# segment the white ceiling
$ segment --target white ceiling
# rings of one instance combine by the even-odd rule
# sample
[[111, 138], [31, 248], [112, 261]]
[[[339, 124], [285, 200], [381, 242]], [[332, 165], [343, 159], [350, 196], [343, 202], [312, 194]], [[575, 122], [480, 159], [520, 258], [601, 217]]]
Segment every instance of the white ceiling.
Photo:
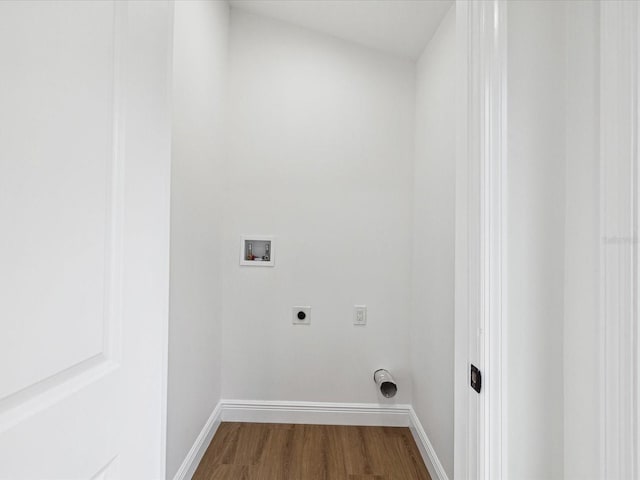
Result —
[[453, 0], [229, 0], [232, 7], [292, 23], [390, 53], [416, 59], [433, 35], [443, 17], [453, 4]]

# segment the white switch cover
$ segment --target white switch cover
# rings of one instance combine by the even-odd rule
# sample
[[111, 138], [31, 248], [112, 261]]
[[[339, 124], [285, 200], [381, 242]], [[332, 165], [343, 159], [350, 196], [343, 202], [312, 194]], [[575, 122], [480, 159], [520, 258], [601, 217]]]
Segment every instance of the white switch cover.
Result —
[[367, 309], [366, 305], [354, 305], [354, 309], [353, 324], [356, 325], [366, 325], [367, 321]]
[[309, 325], [311, 318], [311, 306], [293, 306], [292, 309], [292, 323], [295, 325]]

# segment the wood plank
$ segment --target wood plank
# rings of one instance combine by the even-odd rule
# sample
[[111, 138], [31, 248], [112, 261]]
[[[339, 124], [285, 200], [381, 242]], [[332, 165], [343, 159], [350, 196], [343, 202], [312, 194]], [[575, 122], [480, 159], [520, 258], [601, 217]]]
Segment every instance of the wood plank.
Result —
[[239, 423], [222, 422], [194, 475], [194, 480], [298, 480], [431, 480], [408, 428], [273, 424]]
[[234, 465], [223, 464], [219, 465], [215, 465], [209, 476], [205, 477], [208, 480], [250, 480], [249, 471], [249, 467], [245, 465]]

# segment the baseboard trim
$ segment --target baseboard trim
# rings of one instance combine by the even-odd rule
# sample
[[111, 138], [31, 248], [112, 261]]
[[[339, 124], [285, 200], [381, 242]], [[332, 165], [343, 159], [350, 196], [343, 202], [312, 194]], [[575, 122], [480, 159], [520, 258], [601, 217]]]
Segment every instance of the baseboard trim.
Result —
[[222, 400], [222, 421], [270, 423], [302, 423], [307, 424], [381, 426], [410, 426], [410, 417], [411, 405], [391, 405], [369, 404], [313, 402], [257, 401], [242, 400]]
[[410, 407], [409, 418], [409, 427], [422, 456], [424, 462], [433, 480], [449, 480], [443, 466], [438, 458], [434, 448], [429, 439], [422, 425], [413, 408], [414, 407]]
[[222, 420], [222, 404], [218, 403], [197, 438], [174, 477], [173, 480], [191, 480], [202, 458]]
[[335, 425], [388, 426], [409, 427], [431, 477], [435, 480], [449, 480], [447, 475], [425, 431], [412, 406], [403, 404], [395, 405], [313, 402], [291, 402], [240, 400], [221, 400], [215, 408], [180, 467], [173, 480], [191, 480], [210, 442], [222, 421], [269, 423], [289, 423]]

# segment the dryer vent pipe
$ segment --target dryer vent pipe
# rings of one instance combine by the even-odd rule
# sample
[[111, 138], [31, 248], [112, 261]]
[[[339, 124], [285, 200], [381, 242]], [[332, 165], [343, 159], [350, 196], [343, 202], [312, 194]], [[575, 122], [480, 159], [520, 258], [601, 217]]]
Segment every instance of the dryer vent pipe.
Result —
[[387, 398], [391, 398], [395, 396], [397, 392], [397, 386], [395, 381], [391, 374], [387, 370], [383, 369], [379, 369], [374, 372], [374, 381], [383, 396]]

